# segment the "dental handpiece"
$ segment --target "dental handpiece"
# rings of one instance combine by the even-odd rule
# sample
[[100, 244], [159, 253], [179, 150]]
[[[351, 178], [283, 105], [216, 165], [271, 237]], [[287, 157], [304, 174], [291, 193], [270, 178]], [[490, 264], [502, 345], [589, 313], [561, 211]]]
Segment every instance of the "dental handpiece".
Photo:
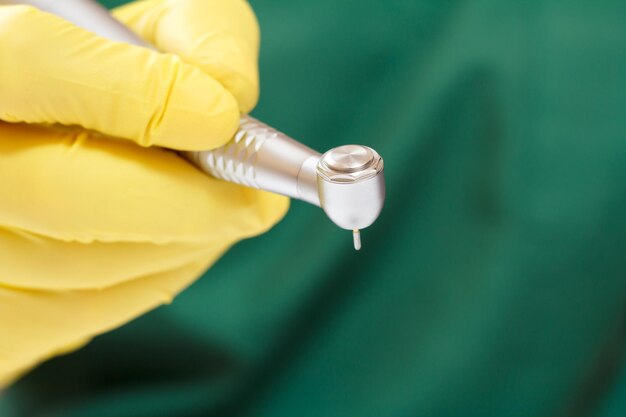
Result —
[[[238, 130], [230, 141], [221, 147], [207, 151], [181, 152], [183, 156], [204, 172], [216, 178], [242, 185], [280, 194], [319, 206], [335, 224], [344, 229], [352, 231], [355, 250], [361, 247], [360, 230], [373, 224], [382, 210], [385, 198], [384, 166], [382, 157], [374, 150], [364, 145], [347, 145], [336, 147], [322, 154], [315, 151], [248, 115], [242, 115]], [[112, 17], [106, 9], [92, 0], [35, 0], [13, 1], [0, 0], [0, 4], [28, 4], [58, 16], [94, 33], [109, 39], [152, 48], [124, 25]]]

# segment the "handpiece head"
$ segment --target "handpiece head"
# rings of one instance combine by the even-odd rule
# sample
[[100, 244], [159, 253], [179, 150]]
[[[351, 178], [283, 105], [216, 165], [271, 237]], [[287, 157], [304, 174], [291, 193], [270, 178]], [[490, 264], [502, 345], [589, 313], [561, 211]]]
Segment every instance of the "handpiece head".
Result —
[[382, 157], [374, 150], [368, 147], [360, 145], [344, 145], [330, 150], [322, 155], [317, 165], [317, 182], [320, 205], [331, 220], [341, 228], [353, 231], [355, 249], [360, 249], [360, 239], [359, 230], [367, 227], [374, 223], [381, 211], [384, 204], [385, 197], [384, 166]]

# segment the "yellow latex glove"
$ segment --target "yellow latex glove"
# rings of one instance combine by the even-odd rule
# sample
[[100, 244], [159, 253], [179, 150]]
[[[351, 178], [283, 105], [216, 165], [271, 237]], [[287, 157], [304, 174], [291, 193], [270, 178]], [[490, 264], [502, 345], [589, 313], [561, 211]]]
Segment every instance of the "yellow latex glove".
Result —
[[177, 149], [206, 149], [224, 144], [236, 130], [240, 112], [248, 112], [256, 104], [258, 93], [257, 61], [258, 27], [249, 5], [241, 0], [149, 0], [128, 5], [116, 11], [116, 16], [167, 54], [105, 40], [54, 16], [26, 6], [0, 6], [0, 244], [0, 386], [8, 384], [27, 369], [52, 356], [79, 347], [95, 335], [114, 328], [165, 302], [187, 286], [236, 241], [266, 231], [284, 215], [289, 204], [286, 198], [213, 180], [171, 152], [151, 145]]

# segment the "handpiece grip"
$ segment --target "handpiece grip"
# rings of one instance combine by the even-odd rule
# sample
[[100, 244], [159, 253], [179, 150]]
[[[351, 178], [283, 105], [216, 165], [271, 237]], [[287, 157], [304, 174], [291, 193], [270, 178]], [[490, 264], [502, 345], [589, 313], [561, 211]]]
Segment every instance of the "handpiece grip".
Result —
[[[382, 158], [375, 150], [363, 145], [344, 145], [329, 150], [322, 155], [249, 116], [242, 115], [238, 131], [233, 138], [221, 148], [205, 151], [180, 153], [209, 175], [230, 182], [281, 194], [319, 206], [335, 224], [344, 229], [352, 230], [355, 250], [361, 247], [359, 230], [370, 226], [378, 217], [383, 207], [385, 198], [384, 166]], [[50, 12], [106, 38], [150, 48], [154, 48], [112, 17], [107, 10], [92, 0], [0, 0], [0, 4], [20, 3], [34, 5], [42, 10]]]
[[[288, 196], [320, 206], [315, 168], [321, 155], [313, 150], [249, 116], [242, 115], [238, 131], [230, 141], [221, 147], [213, 150], [196, 152], [182, 152], [183, 156], [208, 174], [219, 179]], [[0, 0], [0, 4], [28, 4], [58, 16], [108, 39], [155, 49], [108, 13], [105, 8], [91, 0]]]
[[226, 145], [212, 150], [195, 152], [183, 152], [184, 156], [205, 172], [216, 178], [239, 184], [280, 194], [305, 201], [320, 206], [320, 201], [318, 196], [316, 167], [321, 155], [315, 151], [290, 138], [282, 133], [245, 114], [240, 120], [239, 128], [234, 137]]

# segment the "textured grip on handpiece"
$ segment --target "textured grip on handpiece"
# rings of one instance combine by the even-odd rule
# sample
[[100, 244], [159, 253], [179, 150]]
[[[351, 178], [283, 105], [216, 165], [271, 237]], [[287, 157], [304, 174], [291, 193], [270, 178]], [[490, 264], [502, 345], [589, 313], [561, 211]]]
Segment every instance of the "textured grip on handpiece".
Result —
[[195, 165], [205, 172], [216, 178], [250, 187], [274, 192], [313, 203], [319, 206], [319, 199], [317, 189], [317, 175], [315, 170], [320, 154], [265, 124], [247, 115], [242, 115], [239, 128], [234, 137], [226, 144], [218, 148], [206, 151], [192, 152], [184, 152], [183, 155]]
[[231, 140], [223, 146], [209, 151], [199, 152], [190, 152], [186, 154], [187, 158], [213, 177], [253, 188], [261, 188], [256, 181], [257, 176], [256, 167], [258, 160], [258, 152], [267, 139], [272, 139], [277, 137], [280, 133], [254, 119], [244, 116], [240, 120], [239, 129]]

